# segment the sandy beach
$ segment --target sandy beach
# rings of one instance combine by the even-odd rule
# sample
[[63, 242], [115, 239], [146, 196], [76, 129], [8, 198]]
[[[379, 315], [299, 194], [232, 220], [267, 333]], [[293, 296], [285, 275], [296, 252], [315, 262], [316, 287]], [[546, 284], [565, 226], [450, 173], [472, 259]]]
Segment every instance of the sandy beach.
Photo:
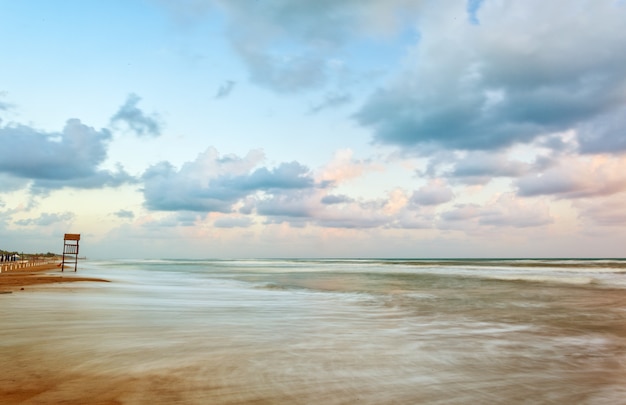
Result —
[[[57, 283], [84, 281], [97, 281], [106, 282], [107, 280], [85, 277], [75, 276], [72, 269], [72, 276], [64, 276], [56, 262], [51, 263], [46, 263], [26, 268], [7, 271], [3, 265], [3, 270], [0, 274], [0, 293], [10, 293], [17, 290], [22, 291], [34, 286]], [[71, 271], [66, 268], [65, 272]]]
[[[365, 404], [503, 404], [549, 403], [622, 404], [625, 397], [626, 344], [625, 315], [626, 302], [623, 260], [570, 260], [560, 263], [542, 260], [505, 262], [448, 262], [381, 260], [114, 260], [81, 262], [77, 273], [53, 267], [43, 271], [0, 275], [11, 283], [12, 294], [0, 295], [0, 357], [4, 369], [0, 376], [0, 403], [9, 405], [158, 404]], [[58, 282], [80, 280], [110, 279], [111, 283], [25, 284], [25, 294], [18, 282]]]

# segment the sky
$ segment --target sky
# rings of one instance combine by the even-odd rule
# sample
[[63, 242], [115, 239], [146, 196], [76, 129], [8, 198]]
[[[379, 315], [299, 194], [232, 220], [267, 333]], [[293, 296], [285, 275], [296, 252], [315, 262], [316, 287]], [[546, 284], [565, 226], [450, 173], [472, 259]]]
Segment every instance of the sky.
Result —
[[22, 252], [62, 252], [64, 233], [81, 233], [81, 254], [91, 258], [440, 257], [625, 257], [626, 249], [626, 2], [622, 0], [183, 0], [58, 0], [0, 0], [0, 249]]

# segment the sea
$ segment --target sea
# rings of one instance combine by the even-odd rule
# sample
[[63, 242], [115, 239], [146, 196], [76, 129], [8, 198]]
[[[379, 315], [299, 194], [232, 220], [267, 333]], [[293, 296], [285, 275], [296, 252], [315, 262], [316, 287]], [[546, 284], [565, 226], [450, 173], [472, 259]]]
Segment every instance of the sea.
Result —
[[614, 404], [626, 404], [626, 259], [446, 259], [267, 259], [259, 260], [80, 260], [77, 273], [65, 271], [64, 275], [103, 278], [110, 282], [80, 282], [31, 287], [0, 296], [0, 402], [10, 404]]

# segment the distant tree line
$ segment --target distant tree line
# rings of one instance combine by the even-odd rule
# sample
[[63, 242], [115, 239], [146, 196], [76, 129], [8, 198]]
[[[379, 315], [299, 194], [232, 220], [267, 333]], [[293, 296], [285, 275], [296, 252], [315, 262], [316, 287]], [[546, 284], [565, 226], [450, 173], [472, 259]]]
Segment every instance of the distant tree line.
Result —
[[44, 253], [21, 253], [17, 251], [9, 251], [0, 249], [0, 255], [13, 255], [15, 254], [23, 256], [34, 257], [52, 257], [61, 256], [58, 254], [50, 252]]

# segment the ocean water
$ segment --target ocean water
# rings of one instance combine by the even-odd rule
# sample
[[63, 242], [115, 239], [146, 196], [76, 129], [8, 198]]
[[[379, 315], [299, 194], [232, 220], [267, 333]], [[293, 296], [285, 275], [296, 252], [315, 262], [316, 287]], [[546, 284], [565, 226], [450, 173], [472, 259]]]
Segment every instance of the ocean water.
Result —
[[71, 283], [0, 295], [0, 402], [32, 404], [538, 404], [626, 404], [626, 260], [131, 260], [80, 262], [78, 275], [106, 278], [111, 283]]

